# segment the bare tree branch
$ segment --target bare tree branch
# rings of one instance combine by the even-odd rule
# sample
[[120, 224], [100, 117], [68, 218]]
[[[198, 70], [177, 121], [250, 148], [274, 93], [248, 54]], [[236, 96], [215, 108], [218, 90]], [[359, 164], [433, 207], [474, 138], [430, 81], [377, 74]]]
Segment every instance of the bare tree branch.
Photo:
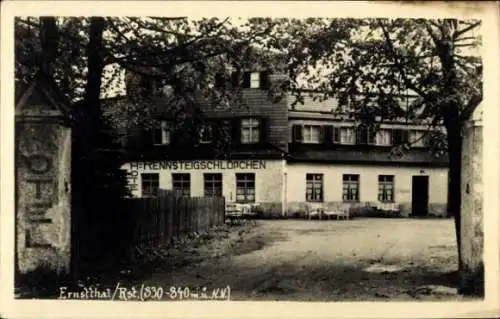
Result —
[[[435, 45], [438, 46], [440, 41], [438, 37], [434, 32], [431, 27], [428, 23], [428, 20], [423, 20], [424, 24], [428, 33], [432, 39]], [[438, 28], [441, 30], [441, 27]]]
[[378, 19], [378, 23], [382, 30], [387, 44], [389, 48], [390, 53], [395, 61], [396, 65], [398, 68], [402, 76], [404, 83], [407, 87], [411, 89], [421, 96], [425, 98], [427, 97], [427, 94], [422, 90], [412, 83], [406, 75], [403, 65], [402, 65], [394, 47], [393, 43], [387, 30], [384, 25], [380, 19]]
[[112, 18], [108, 18], [107, 20], [107, 24], [120, 36], [127, 41], [131, 41], [115, 24]]
[[453, 36], [453, 38], [454, 40], [461, 36], [463, 34], [481, 25], [481, 21], [479, 21], [477, 22], [472, 24], [467, 27], [466, 27], [461, 30], [456, 31]]

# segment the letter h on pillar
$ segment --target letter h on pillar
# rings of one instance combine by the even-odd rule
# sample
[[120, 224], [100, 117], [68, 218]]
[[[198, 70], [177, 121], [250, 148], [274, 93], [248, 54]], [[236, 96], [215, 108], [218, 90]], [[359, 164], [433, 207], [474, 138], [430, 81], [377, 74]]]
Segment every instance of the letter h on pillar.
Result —
[[41, 266], [48, 267], [56, 273], [70, 273], [72, 256], [71, 233], [71, 194], [70, 190], [71, 162], [71, 129], [69, 125], [69, 103], [61, 93], [51, 77], [38, 72], [30, 85], [23, 90], [19, 88], [22, 93], [16, 101], [15, 147], [16, 157], [15, 177], [16, 217], [16, 271], [22, 274], [35, 270]]

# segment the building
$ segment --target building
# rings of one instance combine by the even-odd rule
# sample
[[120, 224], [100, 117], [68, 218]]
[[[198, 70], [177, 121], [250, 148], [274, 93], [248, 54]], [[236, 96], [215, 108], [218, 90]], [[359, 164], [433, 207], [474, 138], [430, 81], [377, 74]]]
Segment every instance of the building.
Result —
[[[178, 133], [165, 96], [155, 99], [157, 124], [151, 131], [131, 130], [127, 144], [128, 163], [122, 167], [128, 171], [132, 196], [152, 196], [158, 188], [175, 190], [186, 196], [224, 196], [227, 202], [256, 204], [264, 213], [279, 215], [302, 213], [319, 206], [330, 209], [347, 204], [360, 214], [379, 209], [398, 209], [404, 215], [446, 215], [447, 187], [447, 156], [433, 157], [423, 136], [427, 128], [398, 120], [382, 124], [375, 134], [368, 129], [356, 126], [345, 114], [333, 111], [337, 106], [334, 100], [319, 102], [307, 96], [302, 105], [293, 105], [291, 97], [274, 98], [269, 95], [268, 84], [280, 79], [265, 72], [245, 72], [242, 77], [241, 102], [223, 110], [202, 104], [203, 118], [196, 126], [200, 128], [192, 134]], [[401, 156], [393, 156], [392, 147], [408, 139], [417, 142]]]

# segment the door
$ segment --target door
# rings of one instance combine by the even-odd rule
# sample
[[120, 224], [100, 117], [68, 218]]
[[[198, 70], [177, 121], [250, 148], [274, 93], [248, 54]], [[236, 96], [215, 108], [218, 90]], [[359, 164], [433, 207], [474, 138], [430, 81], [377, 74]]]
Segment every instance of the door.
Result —
[[412, 176], [412, 216], [418, 217], [423, 216], [427, 216], [428, 212], [429, 187], [429, 176]]

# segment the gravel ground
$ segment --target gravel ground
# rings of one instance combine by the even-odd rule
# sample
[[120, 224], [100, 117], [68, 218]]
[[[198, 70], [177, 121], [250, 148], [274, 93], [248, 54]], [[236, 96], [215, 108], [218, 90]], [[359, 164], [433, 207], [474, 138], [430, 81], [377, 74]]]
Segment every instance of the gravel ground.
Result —
[[[207, 233], [194, 235], [177, 242], [173, 246], [156, 248], [149, 251], [144, 251], [137, 264], [130, 264], [117, 275], [89, 279], [81, 287], [94, 284], [112, 289], [119, 283], [121, 287], [161, 287], [166, 292], [172, 287], [182, 288], [187, 287], [193, 292], [199, 287], [206, 287], [209, 294], [213, 289], [230, 287], [230, 300], [349, 301], [461, 300], [465, 299], [457, 293], [457, 252], [453, 219], [360, 219], [345, 221], [272, 220], [250, 221], [240, 225], [218, 227]], [[48, 287], [42, 292], [25, 292], [16, 288], [16, 296], [23, 298], [57, 298], [57, 289]]]
[[226, 227], [211, 237], [193, 245], [170, 252], [164, 263], [157, 264], [151, 276], [144, 281], [145, 285], [168, 287], [196, 287], [205, 286], [210, 289], [230, 286], [231, 300], [291, 300], [298, 301], [401, 300], [459, 300], [463, 298], [456, 292], [457, 274], [457, 256], [453, 220], [447, 219], [434, 220], [392, 219], [356, 219], [348, 221], [326, 221], [282, 220], [250, 222], [242, 226]]

